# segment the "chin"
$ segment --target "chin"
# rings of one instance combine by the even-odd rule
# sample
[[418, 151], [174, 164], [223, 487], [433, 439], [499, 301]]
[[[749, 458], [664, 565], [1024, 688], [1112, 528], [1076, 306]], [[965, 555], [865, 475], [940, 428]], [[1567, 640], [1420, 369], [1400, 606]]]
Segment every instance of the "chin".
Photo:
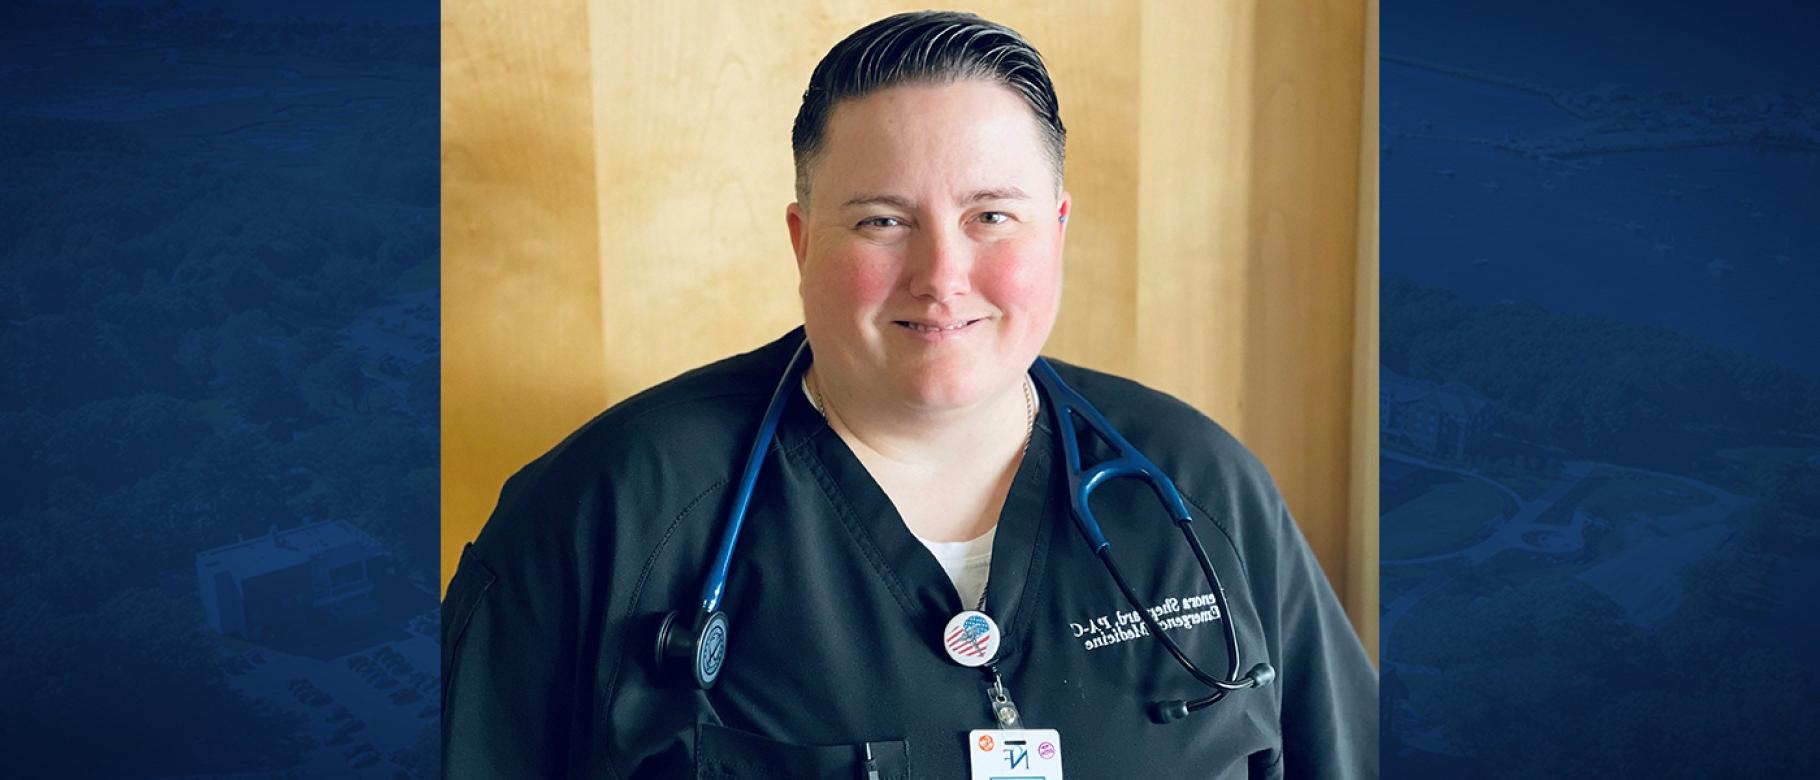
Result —
[[961, 371], [924, 371], [907, 378], [903, 385], [907, 390], [907, 401], [912, 405], [926, 411], [938, 411], [969, 406], [980, 402], [986, 396], [992, 376], [981, 369]]

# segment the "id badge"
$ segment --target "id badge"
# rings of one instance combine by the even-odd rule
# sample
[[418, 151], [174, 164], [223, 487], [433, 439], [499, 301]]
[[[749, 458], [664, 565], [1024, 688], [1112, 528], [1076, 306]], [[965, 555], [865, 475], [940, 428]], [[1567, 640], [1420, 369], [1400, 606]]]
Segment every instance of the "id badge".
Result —
[[1061, 746], [1058, 731], [1053, 729], [1033, 729], [1011, 730], [980, 729], [969, 732], [970, 780], [1059, 780], [1063, 777]]

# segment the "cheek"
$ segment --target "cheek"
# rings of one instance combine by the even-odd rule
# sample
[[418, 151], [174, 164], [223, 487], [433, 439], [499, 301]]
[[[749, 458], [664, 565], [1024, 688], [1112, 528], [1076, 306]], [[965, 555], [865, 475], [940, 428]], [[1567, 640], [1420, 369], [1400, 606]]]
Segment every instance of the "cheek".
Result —
[[1052, 313], [1057, 304], [1060, 281], [1060, 262], [1045, 248], [1020, 247], [1008, 245], [987, 252], [975, 281], [980, 290], [999, 307], [1028, 315]]
[[851, 252], [822, 258], [811, 266], [812, 270], [805, 278], [803, 294], [810, 309], [835, 317], [845, 318], [880, 306], [889, 298], [898, 280], [896, 265], [890, 258], [867, 252]]

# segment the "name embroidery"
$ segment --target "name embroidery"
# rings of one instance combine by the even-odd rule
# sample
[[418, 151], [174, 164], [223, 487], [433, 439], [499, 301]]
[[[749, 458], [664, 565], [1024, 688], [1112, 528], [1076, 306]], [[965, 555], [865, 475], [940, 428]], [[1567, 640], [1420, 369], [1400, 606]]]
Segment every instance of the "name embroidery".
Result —
[[[1080, 639], [1085, 650], [1091, 651], [1149, 636], [1150, 628], [1135, 609], [1093, 617], [1084, 622], [1073, 622], [1069, 624], [1075, 638]], [[1172, 597], [1146, 609], [1164, 631], [1191, 629], [1222, 618], [1221, 610], [1212, 592], [1180, 598]]]

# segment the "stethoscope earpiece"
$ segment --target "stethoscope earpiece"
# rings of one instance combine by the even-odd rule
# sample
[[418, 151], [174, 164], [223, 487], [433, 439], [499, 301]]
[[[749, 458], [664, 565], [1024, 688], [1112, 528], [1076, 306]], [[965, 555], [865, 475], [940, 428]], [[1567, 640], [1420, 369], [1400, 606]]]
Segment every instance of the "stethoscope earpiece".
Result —
[[666, 614], [658, 630], [655, 661], [658, 677], [680, 687], [706, 690], [714, 685], [724, 665], [729, 621], [723, 612], [715, 611], [698, 620], [689, 621], [679, 612], [673, 611]]
[[1267, 663], [1260, 663], [1253, 666], [1244, 677], [1234, 681], [1216, 681], [1216, 693], [1194, 700], [1173, 699], [1154, 702], [1149, 706], [1148, 711], [1153, 722], [1159, 724], [1167, 724], [1185, 718], [1191, 713], [1222, 700], [1229, 691], [1262, 687], [1273, 682], [1276, 675], [1274, 667]]

